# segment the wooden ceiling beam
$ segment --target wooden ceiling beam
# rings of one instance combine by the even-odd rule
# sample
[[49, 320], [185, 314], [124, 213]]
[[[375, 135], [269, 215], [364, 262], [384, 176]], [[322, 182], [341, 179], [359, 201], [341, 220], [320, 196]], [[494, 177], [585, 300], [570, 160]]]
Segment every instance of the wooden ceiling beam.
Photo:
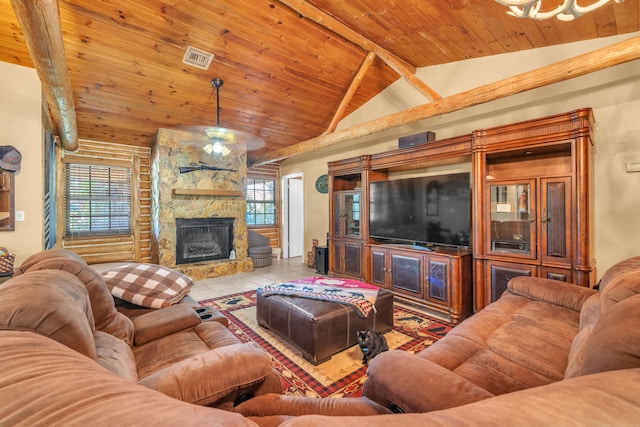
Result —
[[68, 151], [76, 151], [79, 147], [74, 99], [67, 67], [58, 8], [56, 0], [10, 0], [24, 34], [25, 39], [29, 52], [42, 85], [52, 118], [53, 124], [56, 128], [61, 142], [62, 148]]
[[328, 134], [319, 136], [256, 158], [252, 160], [252, 166], [264, 164], [292, 157], [309, 151], [334, 145], [340, 143], [416, 122], [425, 119], [503, 98], [533, 89], [560, 82], [601, 70], [630, 61], [640, 59], [640, 35], [622, 42], [523, 73], [425, 104]]
[[341, 102], [325, 134], [333, 132], [342, 118], [347, 107], [361, 83], [363, 78], [375, 59], [376, 54], [373, 52], [369, 52], [365, 58], [358, 72], [352, 82]]
[[373, 52], [417, 90], [426, 97], [431, 100], [440, 99], [439, 95], [416, 76], [416, 67], [403, 60], [335, 19], [303, 0], [278, 0], [283, 4], [289, 7], [303, 16], [311, 20], [366, 50]]

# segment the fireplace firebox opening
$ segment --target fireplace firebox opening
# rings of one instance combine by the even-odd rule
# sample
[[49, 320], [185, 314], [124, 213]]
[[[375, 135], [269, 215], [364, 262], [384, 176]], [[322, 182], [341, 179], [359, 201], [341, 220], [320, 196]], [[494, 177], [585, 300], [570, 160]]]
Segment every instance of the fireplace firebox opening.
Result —
[[233, 248], [233, 228], [234, 218], [176, 218], [176, 264], [183, 264], [222, 259], [228, 259]]

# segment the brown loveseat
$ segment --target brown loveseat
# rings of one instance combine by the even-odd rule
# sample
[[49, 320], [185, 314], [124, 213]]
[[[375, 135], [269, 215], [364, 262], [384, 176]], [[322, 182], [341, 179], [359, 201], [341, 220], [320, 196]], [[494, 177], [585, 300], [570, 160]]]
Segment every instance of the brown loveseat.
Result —
[[53, 339], [97, 362], [115, 375], [133, 383], [138, 383], [178, 399], [197, 404], [221, 407], [230, 407], [243, 400], [262, 393], [281, 393], [282, 388], [279, 376], [272, 368], [269, 356], [255, 343], [242, 343], [219, 321], [202, 321], [195, 308], [187, 304], [177, 304], [141, 315], [132, 320], [117, 311], [102, 276], [76, 256], [58, 251], [47, 251], [26, 261], [18, 270], [16, 276], [0, 286], [0, 329], [30, 330]]
[[538, 278], [520, 277], [510, 280], [507, 290], [498, 300], [456, 327], [438, 342], [415, 355], [399, 351], [391, 351], [374, 358], [369, 367], [367, 380], [364, 386], [364, 395], [393, 410], [407, 412], [426, 412], [454, 407], [496, 396], [547, 385], [571, 378], [601, 372], [640, 367], [640, 294], [640, 256], [621, 262], [606, 272], [600, 283], [601, 292], [562, 282]]

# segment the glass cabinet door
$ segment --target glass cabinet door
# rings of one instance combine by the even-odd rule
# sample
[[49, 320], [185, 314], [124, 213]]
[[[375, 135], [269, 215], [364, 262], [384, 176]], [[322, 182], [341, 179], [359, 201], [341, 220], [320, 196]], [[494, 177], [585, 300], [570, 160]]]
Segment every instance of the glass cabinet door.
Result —
[[533, 180], [516, 183], [491, 183], [488, 187], [490, 196], [489, 211], [489, 252], [497, 254], [519, 255], [530, 258], [535, 258], [535, 236], [534, 227], [535, 214], [534, 203], [535, 197]]
[[353, 192], [344, 194], [344, 204], [345, 226], [345, 236], [359, 237], [360, 233], [360, 198], [361, 194], [358, 192]]

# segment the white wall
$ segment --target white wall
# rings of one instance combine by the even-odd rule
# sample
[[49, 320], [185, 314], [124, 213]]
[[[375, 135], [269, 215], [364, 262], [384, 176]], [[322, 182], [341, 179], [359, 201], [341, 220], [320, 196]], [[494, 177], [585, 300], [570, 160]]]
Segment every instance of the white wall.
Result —
[[0, 145], [12, 145], [22, 154], [21, 171], [15, 175], [15, 210], [25, 212], [25, 222], [15, 222], [15, 231], [0, 232], [0, 246], [6, 247], [16, 255], [15, 265], [19, 265], [25, 258], [43, 248], [44, 184], [42, 109], [41, 94], [41, 84], [34, 69], [2, 62], [0, 62], [0, 101]]
[[[426, 131], [435, 131], [439, 140], [477, 130], [589, 107], [593, 108], [596, 121], [594, 158], [595, 196], [595, 254], [599, 278], [609, 266], [626, 257], [640, 255], [640, 173], [626, 173], [625, 166], [627, 161], [640, 161], [640, 61], [634, 61], [601, 71], [492, 102], [424, 120], [419, 123], [351, 141], [308, 154], [297, 156], [285, 161], [282, 166], [282, 175], [305, 172], [305, 248], [311, 248], [311, 239], [318, 238], [323, 243], [328, 229], [328, 196], [317, 193], [314, 188], [315, 178], [327, 172], [327, 162], [358, 155], [381, 152], [397, 148], [397, 137]], [[634, 34], [470, 60], [424, 68], [418, 71], [418, 76], [444, 98], [448, 96], [606, 46], [640, 34]], [[421, 104], [428, 101], [404, 81], [399, 80], [341, 122], [339, 130]]]

